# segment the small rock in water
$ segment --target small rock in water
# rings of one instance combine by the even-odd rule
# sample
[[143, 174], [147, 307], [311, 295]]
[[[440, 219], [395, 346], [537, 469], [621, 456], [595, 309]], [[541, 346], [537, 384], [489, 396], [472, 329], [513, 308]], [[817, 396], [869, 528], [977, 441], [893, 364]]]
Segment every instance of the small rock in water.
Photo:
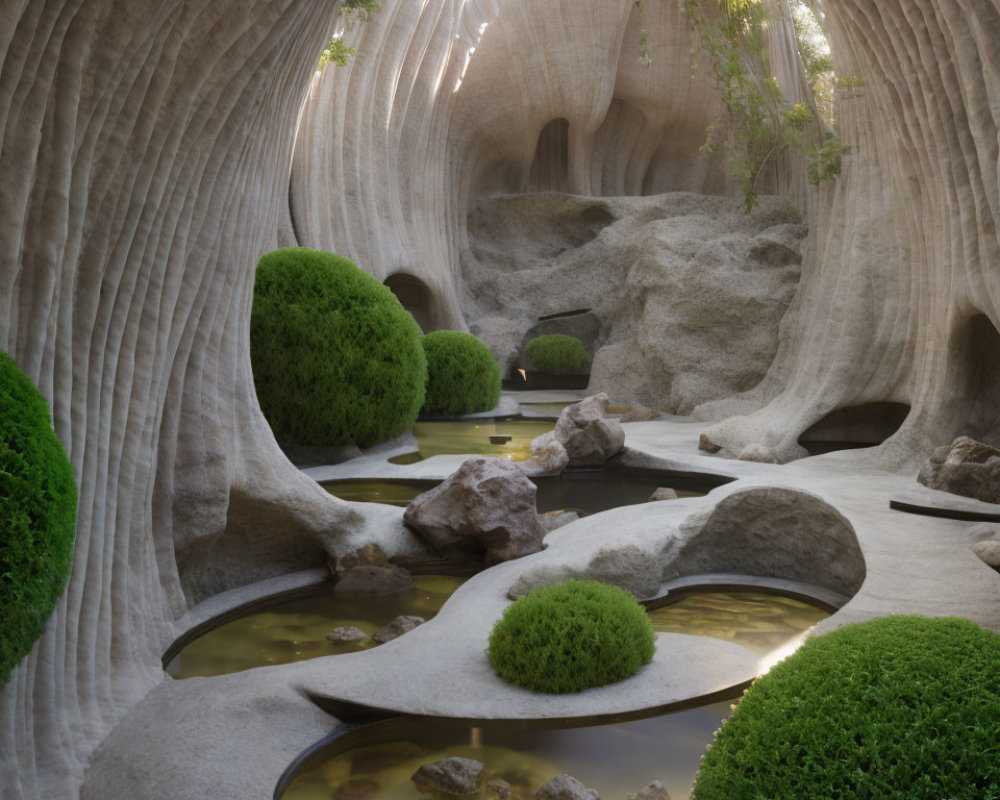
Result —
[[595, 790], [586, 788], [581, 782], [572, 776], [564, 773], [555, 777], [538, 790], [535, 795], [535, 800], [600, 800], [600, 796]]
[[502, 779], [493, 779], [487, 782], [485, 789], [486, 800], [510, 800], [513, 793], [513, 788], [511, 784]]
[[671, 800], [669, 794], [660, 781], [656, 780], [637, 793], [629, 793], [626, 800]]
[[439, 793], [455, 797], [465, 797], [477, 793], [481, 784], [484, 765], [477, 760], [459, 757], [452, 757], [421, 766], [410, 778], [420, 792]]
[[427, 620], [420, 617], [408, 615], [400, 615], [391, 622], [377, 631], [372, 637], [376, 641], [380, 643], [384, 643], [392, 640], [412, 630]]
[[344, 643], [363, 640], [368, 638], [368, 635], [363, 631], [355, 626], [338, 626], [326, 636], [327, 640], [334, 643]]
[[647, 502], [652, 502], [666, 500], [673, 500], [678, 499], [678, 495], [674, 489], [666, 487], [658, 487], [652, 494]]

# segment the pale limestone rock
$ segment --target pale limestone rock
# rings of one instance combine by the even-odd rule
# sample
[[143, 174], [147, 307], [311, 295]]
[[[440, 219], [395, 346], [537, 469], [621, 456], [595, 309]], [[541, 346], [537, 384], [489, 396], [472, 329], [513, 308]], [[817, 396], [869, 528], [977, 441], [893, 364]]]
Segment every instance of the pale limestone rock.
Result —
[[678, 498], [677, 492], [673, 489], [668, 487], [660, 487], [655, 490], [648, 499], [648, 502], [654, 502], [666, 500], [674, 500]]
[[569, 463], [569, 457], [563, 444], [555, 438], [555, 434], [551, 431], [534, 439], [531, 444], [532, 457], [528, 461], [516, 462], [517, 466], [527, 475], [557, 474], [563, 471]]
[[359, 564], [345, 571], [334, 587], [333, 594], [339, 596], [362, 596], [371, 597], [382, 596], [412, 589], [414, 585], [410, 573], [405, 569], [396, 565], [389, 564], [382, 566]]

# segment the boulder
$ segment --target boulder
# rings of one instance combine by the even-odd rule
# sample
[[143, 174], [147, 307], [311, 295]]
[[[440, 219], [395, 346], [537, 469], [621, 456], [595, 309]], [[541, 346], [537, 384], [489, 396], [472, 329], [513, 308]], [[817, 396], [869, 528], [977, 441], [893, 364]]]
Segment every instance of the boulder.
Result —
[[955, 440], [951, 445], [938, 448], [920, 470], [917, 480], [927, 487], [991, 503], [1000, 503], [1000, 451], [964, 436]]
[[388, 566], [390, 562], [382, 547], [376, 543], [370, 542], [345, 555], [330, 563], [330, 568], [336, 579], [342, 577], [344, 573], [354, 567], [363, 565], [374, 566]]
[[992, 568], [1000, 570], [1000, 540], [984, 540], [973, 545], [972, 550], [979, 558]]
[[535, 795], [535, 800], [600, 800], [600, 796], [595, 790], [586, 788], [580, 781], [565, 773], [555, 777], [538, 790]]
[[656, 780], [643, 789], [636, 793], [628, 793], [627, 800], [671, 800], [668, 792], [659, 780]]
[[380, 643], [384, 643], [392, 640], [412, 630], [427, 621], [419, 616], [404, 615], [400, 615], [389, 623], [378, 630], [372, 637], [373, 640]]
[[600, 393], [565, 408], [560, 415], [553, 432], [555, 440], [562, 444], [568, 454], [568, 466], [588, 466], [599, 465], [622, 450], [625, 442], [625, 435], [620, 423], [607, 415], [608, 398], [605, 393]]
[[477, 793], [481, 784], [484, 764], [476, 760], [459, 757], [452, 757], [421, 766], [410, 778], [420, 792], [442, 794], [454, 797], [466, 797]]
[[667, 500], [673, 500], [678, 499], [678, 495], [674, 489], [667, 487], [659, 487], [652, 493], [647, 502], [653, 502]]
[[326, 637], [328, 641], [335, 643], [345, 643], [363, 640], [369, 638], [365, 632], [354, 626], [339, 626], [334, 629]]
[[517, 466], [501, 458], [473, 458], [463, 463], [461, 467], [440, 485], [414, 499], [404, 513], [404, 521], [438, 550], [465, 550], [484, 551], [486, 563], [491, 564], [516, 558], [542, 550], [545, 531], [538, 520], [536, 505], [536, 487]]
[[408, 571], [399, 566], [388, 564], [384, 566], [358, 565], [344, 572], [332, 591], [336, 595], [373, 596], [387, 595], [413, 588], [414, 584]]

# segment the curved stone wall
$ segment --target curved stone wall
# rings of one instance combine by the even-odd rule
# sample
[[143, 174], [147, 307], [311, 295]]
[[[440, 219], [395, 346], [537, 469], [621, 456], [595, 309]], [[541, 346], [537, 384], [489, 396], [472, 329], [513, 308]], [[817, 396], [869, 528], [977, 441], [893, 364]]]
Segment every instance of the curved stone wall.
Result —
[[[257, 408], [250, 374], [248, 330], [254, 264], [261, 253], [274, 247], [279, 214], [286, 203], [294, 123], [337, 5], [325, 0], [1, 0], [0, 13], [0, 343], [34, 379], [50, 402], [56, 431], [69, 452], [79, 487], [78, 531], [71, 582], [43, 636], [0, 692], [0, 794], [5, 799], [74, 797], [91, 751], [125, 710], [163, 677], [158, 656], [173, 636], [172, 623], [196, 597], [323, 557], [310, 533], [334, 531], [356, 512], [332, 499], [285, 462]], [[263, 505], [273, 510], [261, 520], [245, 513], [240, 526], [231, 525], [241, 507]]]
[[730, 456], [784, 461], [804, 454], [795, 441], [803, 431], [835, 409], [875, 402], [903, 402], [913, 407], [901, 430], [881, 447], [881, 457], [889, 464], [910, 466], [962, 432], [996, 442], [1000, 430], [991, 411], [1000, 399], [988, 374], [998, 367], [982, 364], [981, 338], [970, 334], [970, 320], [984, 314], [994, 330], [1000, 323], [998, 132], [1000, 125], [1000, 4], [995, 0], [883, 0], [839, 0], [823, 4], [838, 74], [862, 77], [864, 88], [841, 93], [836, 107], [842, 140], [853, 148], [838, 182], [822, 188], [809, 216], [811, 230], [803, 283], [769, 376], [752, 392], [699, 409], [702, 418], [723, 421], [706, 431]]

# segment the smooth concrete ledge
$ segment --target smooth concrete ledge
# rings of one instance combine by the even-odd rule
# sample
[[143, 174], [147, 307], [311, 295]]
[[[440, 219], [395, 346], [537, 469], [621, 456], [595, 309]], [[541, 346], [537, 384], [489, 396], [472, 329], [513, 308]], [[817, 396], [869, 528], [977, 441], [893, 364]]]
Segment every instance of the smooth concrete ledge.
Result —
[[646, 603], [650, 608], [662, 604], [660, 601], [670, 601], [678, 594], [686, 594], [695, 589], [717, 588], [720, 592], [727, 589], [757, 590], [801, 597], [835, 610], [841, 608], [850, 600], [849, 596], [820, 585], [793, 580], [736, 573], [714, 573], [688, 576], [667, 581], [662, 584], [659, 597]]
[[910, 489], [894, 494], [890, 500], [890, 506], [897, 510], [917, 514], [975, 522], [987, 522], [1000, 523], [1000, 505], [933, 489], [915, 483]]
[[[697, 451], [699, 423], [670, 420], [625, 425], [630, 456], [642, 465], [723, 474], [738, 479], [702, 497], [621, 507], [581, 519], [548, 535], [546, 551], [484, 571], [461, 587], [431, 621], [401, 638], [371, 651], [249, 671], [235, 675], [163, 682], [129, 713], [97, 752], [83, 799], [139, 795], [150, 800], [268, 800], [292, 759], [339, 724], [314, 703], [344, 701], [415, 714], [494, 719], [582, 718], [665, 706], [740, 684], [768, 667], [758, 655], [735, 644], [699, 637], [660, 633], [653, 662], [627, 681], [569, 696], [544, 697], [505, 684], [491, 672], [485, 654], [488, 632], [509, 602], [507, 594], [517, 582], [591, 573], [626, 585], [654, 581], [646, 596], [654, 595], [663, 581], [658, 574], [728, 498], [751, 489], [801, 492], [834, 508], [853, 527], [864, 561], [864, 576], [855, 595], [815, 631], [894, 613], [966, 617], [990, 629], [1000, 630], [1000, 576], [971, 553], [971, 524], [890, 511], [889, 499], [912, 488], [913, 477], [882, 470], [867, 451], [834, 453], [780, 466], [725, 460]], [[373, 460], [369, 477], [439, 477], [433, 459], [409, 467], [407, 475], [379, 473]]]

